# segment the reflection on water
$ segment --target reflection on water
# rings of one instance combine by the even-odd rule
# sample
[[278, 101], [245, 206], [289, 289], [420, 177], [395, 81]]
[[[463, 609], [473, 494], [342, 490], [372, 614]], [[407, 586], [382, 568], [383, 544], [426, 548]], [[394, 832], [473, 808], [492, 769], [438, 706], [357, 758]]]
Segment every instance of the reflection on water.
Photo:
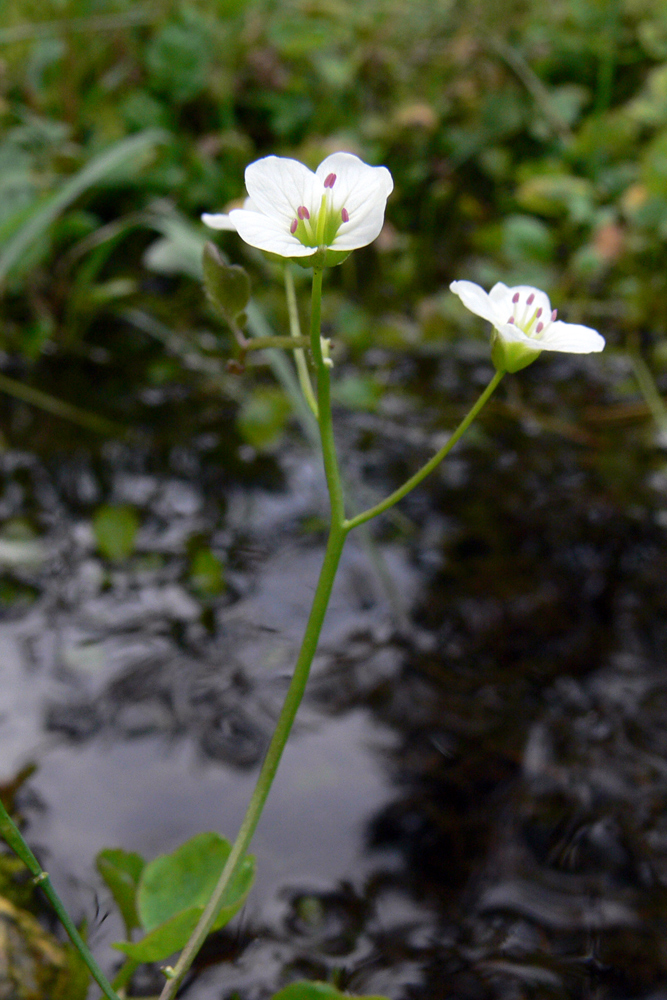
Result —
[[[359, 536], [346, 551], [307, 697], [256, 838], [259, 880], [239, 921], [209, 942], [185, 994], [195, 1000], [227, 997], [262, 998], [293, 976], [333, 977], [345, 988], [398, 998], [657, 997], [667, 978], [664, 921], [667, 874], [667, 678], [664, 668], [667, 610], [667, 478], [662, 455], [629, 430], [580, 425], [591, 391], [598, 406], [614, 403], [611, 391], [567, 362], [551, 367], [551, 381], [525, 379], [530, 408], [498, 409], [435, 478], [401, 506], [404, 519], [380, 525], [377, 545], [395, 585], [390, 590]], [[25, 519], [41, 530], [30, 549], [9, 538], [0, 550], [5, 611], [0, 636], [3, 672], [0, 742], [5, 776], [33, 757], [40, 766], [20, 796], [29, 834], [76, 916], [89, 915], [94, 946], [109, 967], [115, 959], [108, 943], [122, 935], [91, 865], [99, 847], [120, 845], [152, 857], [206, 827], [235, 834], [284, 693], [319, 566], [325, 503], [318, 465], [296, 444], [286, 448], [264, 483], [220, 476], [209, 438], [201, 436], [160, 461], [136, 448], [107, 447], [101, 456], [54, 462], [11, 450], [0, 457], [6, 478], [0, 508], [3, 521]], [[392, 486], [429, 444], [428, 426], [418, 441], [408, 421], [390, 414], [370, 419], [340, 418], [341, 438], [357, 457], [350, 470], [359, 493]], [[136, 554], [122, 566], [106, 566], [95, 553], [90, 514], [100, 502], [133, 504], [142, 518]], [[226, 567], [226, 593], [202, 601], [188, 576], [193, 539], [220, 554]], [[559, 434], [544, 430], [535, 414], [549, 408], [559, 413]], [[426, 400], [439, 393], [436, 369], [420, 388]], [[155, 991], [153, 972], [144, 969], [139, 987]]]

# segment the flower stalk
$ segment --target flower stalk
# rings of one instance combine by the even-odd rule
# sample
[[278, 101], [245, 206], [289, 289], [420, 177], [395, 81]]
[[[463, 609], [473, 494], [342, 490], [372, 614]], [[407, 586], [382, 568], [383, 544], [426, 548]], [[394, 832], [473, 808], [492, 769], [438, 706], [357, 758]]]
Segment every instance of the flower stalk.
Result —
[[[301, 389], [307, 404], [317, 420], [318, 417], [318, 407], [312, 386], [305, 353], [302, 347], [294, 349], [294, 357]], [[290, 265], [286, 263], [284, 271], [285, 288], [291, 335], [295, 340], [301, 339], [301, 333], [294, 281]], [[306, 341], [306, 347], [310, 342]]]
[[267, 798], [304, 694], [346, 538], [351, 530], [389, 509], [423, 480], [445, 458], [483, 407], [499, 383], [504, 373], [496, 372], [489, 384], [442, 449], [399, 489], [377, 505], [350, 519], [345, 518], [345, 503], [335, 443], [330, 390], [330, 368], [322, 349], [321, 326], [321, 306], [323, 271], [319, 268], [313, 272], [310, 340], [316, 371], [318, 423], [326, 481], [330, 500], [330, 522], [328, 540], [321, 569], [301, 647], [285, 700], [244, 819], [220, 878], [196, 928], [174, 967], [165, 970], [168, 979], [158, 1000], [173, 1000], [181, 983], [214, 923], [223, 896], [247, 852]]
[[[268, 157], [249, 165], [245, 172], [248, 197], [242, 207], [227, 214], [202, 216], [212, 228], [234, 230], [251, 246], [313, 269], [309, 336], [301, 336], [293, 277], [287, 262], [284, 273], [291, 335], [247, 338], [239, 324], [250, 295], [249, 280], [241, 268], [228, 266], [210, 294], [230, 326], [239, 345], [241, 365], [248, 352], [272, 347], [293, 350], [302, 393], [317, 421], [330, 508], [329, 532], [323, 561], [291, 682], [241, 826], [213, 892], [175, 966], [163, 969], [167, 980], [158, 1000], [173, 1000], [186, 973], [216, 921], [226, 893], [248, 851], [303, 698], [348, 532], [389, 510], [418, 485], [446, 458], [492, 395], [506, 373], [518, 371], [536, 359], [543, 350], [583, 353], [602, 350], [605, 340], [591, 328], [560, 322], [545, 293], [527, 286], [509, 288], [498, 282], [488, 294], [470, 281], [457, 281], [450, 286], [467, 308], [493, 324], [491, 357], [496, 370], [488, 385], [444, 445], [398, 489], [368, 509], [347, 519], [333, 425], [329, 342], [321, 336], [321, 305], [324, 268], [341, 262], [353, 249], [365, 246], [379, 235], [393, 181], [386, 167], [370, 167], [350, 153], [335, 153], [324, 160], [314, 173], [290, 158]], [[0, 833], [23, 861], [46, 894], [107, 1000], [120, 1000], [137, 964], [131, 959], [125, 963], [112, 986], [97, 965], [44, 872], [0, 802]], [[313, 390], [305, 349], [310, 351], [316, 384]], [[212, 267], [219, 267], [212, 247]]]

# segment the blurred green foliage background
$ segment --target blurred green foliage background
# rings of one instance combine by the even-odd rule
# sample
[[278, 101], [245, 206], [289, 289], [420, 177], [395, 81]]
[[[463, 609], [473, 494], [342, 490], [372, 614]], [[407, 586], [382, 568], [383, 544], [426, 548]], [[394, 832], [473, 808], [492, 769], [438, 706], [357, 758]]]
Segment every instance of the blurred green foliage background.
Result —
[[[325, 314], [346, 355], [357, 361], [371, 348], [437, 351], [462, 333], [482, 338], [482, 326], [445, 289], [454, 278], [536, 284], [549, 292], [564, 318], [598, 327], [613, 345], [638, 337], [657, 375], [667, 362], [667, 6], [659, 0], [512, 0], [502, 5], [486, 0], [49, 0], [5, 0], [0, 31], [0, 367], [8, 375], [126, 425], [137, 421], [151, 396], [191, 382], [245, 407], [241, 427], [261, 445], [248, 385], [227, 375], [221, 361], [231, 348], [201, 293], [202, 211], [218, 211], [242, 195], [245, 164], [268, 153], [293, 156], [314, 167], [326, 153], [343, 147], [391, 170], [396, 183], [382, 237], [329, 275]], [[278, 271], [230, 233], [215, 238], [229, 258], [250, 268], [256, 300], [275, 330], [286, 332], [287, 318]], [[344, 381], [341, 396], [350, 405], [372, 410], [379, 402], [377, 379]], [[270, 408], [271, 440], [275, 438], [275, 406]]]

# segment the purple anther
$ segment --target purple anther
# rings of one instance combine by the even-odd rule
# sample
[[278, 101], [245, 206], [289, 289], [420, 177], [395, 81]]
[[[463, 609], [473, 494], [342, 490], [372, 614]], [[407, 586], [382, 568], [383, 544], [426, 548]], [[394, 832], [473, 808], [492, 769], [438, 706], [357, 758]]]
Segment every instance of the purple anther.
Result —
[[534, 301], [535, 297], [534, 293], [532, 293], [528, 296], [527, 301], [527, 305], [530, 306]]
[[520, 296], [518, 292], [516, 292], [512, 299], [512, 303], [516, 305], [519, 301]]
[[298, 207], [297, 214], [299, 219], [304, 220], [309, 220], [310, 216], [309, 210], [304, 205]]
[[290, 226], [290, 233], [293, 234], [295, 233], [298, 226], [298, 221], [295, 217], [292, 222]]
[[331, 173], [327, 175], [324, 181], [324, 188], [332, 188], [336, 180], [336, 173]]
[[514, 316], [510, 316], [507, 322], [509, 323], [507, 324], [514, 324], [515, 322]]
[[541, 322], [539, 322], [536, 327], [536, 333], [539, 334], [543, 331], [545, 325]]
[[551, 322], [553, 322], [556, 320], [557, 316], [557, 309], [555, 309], [552, 311], [551, 318]]
[[341, 210], [341, 214], [342, 220], [345, 223], [349, 221], [349, 214], [346, 208], [344, 206]]
[[543, 311], [542, 308], [538, 308], [538, 309], [536, 312], [536, 318], [539, 319], [542, 314]]

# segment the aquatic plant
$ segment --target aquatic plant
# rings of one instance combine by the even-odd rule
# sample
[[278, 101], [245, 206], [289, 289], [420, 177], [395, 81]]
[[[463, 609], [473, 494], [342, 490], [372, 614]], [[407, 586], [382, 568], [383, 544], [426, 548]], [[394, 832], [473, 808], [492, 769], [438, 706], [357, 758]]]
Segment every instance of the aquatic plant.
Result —
[[[290, 685], [237, 838], [232, 845], [216, 833], [203, 833], [146, 865], [140, 856], [119, 849], [102, 851], [97, 864], [119, 907], [125, 923], [127, 940], [116, 945], [128, 958], [112, 984], [107, 980], [64, 908], [51, 883], [4, 808], [0, 812], [0, 832], [21, 857], [54, 906], [72, 940], [107, 998], [118, 1000], [140, 962], [162, 961], [182, 948], [177, 964], [163, 968], [167, 980], [159, 1000], [172, 1000], [208, 933], [225, 925], [243, 904], [254, 878], [255, 862], [248, 851], [303, 697], [345, 542], [350, 531], [391, 509], [445, 459], [490, 398], [506, 373], [515, 372], [536, 360], [543, 349], [578, 353], [602, 350], [605, 341], [594, 329], [558, 321], [544, 292], [523, 285], [512, 289], [497, 283], [489, 295], [470, 281], [456, 281], [450, 286], [468, 308], [493, 324], [491, 356], [496, 370], [489, 383], [453, 433], [431, 459], [389, 496], [356, 515], [349, 516], [335, 442], [331, 399], [332, 363], [329, 341], [321, 336], [322, 283], [326, 268], [379, 235], [393, 181], [386, 167], [370, 167], [350, 153], [336, 153], [324, 160], [315, 173], [295, 161], [270, 156], [249, 165], [245, 176], [251, 203], [224, 216], [206, 216], [204, 220], [220, 228], [234, 228], [248, 244], [313, 268], [310, 337], [301, 336], [292, 302], [290, 336], [269, 336], [249, 341], [242, 329], [250, 302], [250, 279], [239, 265], [228, 265], [211, 245], [205, 249], [204, 276], [207, 296], [236, 335], [241, 363], [248, 351], [279, 347], [297, 352], [297, 370], [304, 397], [317, 419], [319, 441], [330, 504], [329, 532], [320, 573]], [[314, 1000], [341, 996], [333, 986], [300, 982], [277, 995], [283, 1000]], [[145, 932], [138, 941], [131, 940], [136, 928]], [[294, 291], [287, 283], [288, 299]]]

